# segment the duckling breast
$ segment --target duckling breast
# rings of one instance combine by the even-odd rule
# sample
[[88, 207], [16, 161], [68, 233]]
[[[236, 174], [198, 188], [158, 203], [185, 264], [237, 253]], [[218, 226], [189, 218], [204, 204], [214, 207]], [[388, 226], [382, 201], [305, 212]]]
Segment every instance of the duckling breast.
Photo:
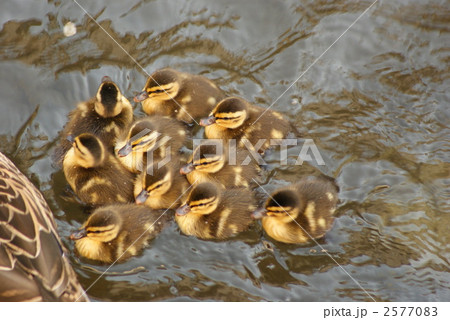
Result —
[[85, 237], [76, 241], [75, 246], [76, 249], [80, 255], [85, 257], [89, 259], [101, 261], [107, 263], [112, 263], [112, 255], [108, 246], [104, 243]]

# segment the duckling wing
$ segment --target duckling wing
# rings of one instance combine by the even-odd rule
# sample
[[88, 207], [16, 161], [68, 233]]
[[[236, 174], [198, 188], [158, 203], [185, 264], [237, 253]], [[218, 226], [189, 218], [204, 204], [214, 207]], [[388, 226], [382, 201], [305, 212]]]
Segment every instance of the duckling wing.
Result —
[[56, 226], [49, 208], [41, 194], [10, 160], [0, 153], [0, 301], [86, 301], [87, 299], [65, 254], [65, 250], [56, 231]]

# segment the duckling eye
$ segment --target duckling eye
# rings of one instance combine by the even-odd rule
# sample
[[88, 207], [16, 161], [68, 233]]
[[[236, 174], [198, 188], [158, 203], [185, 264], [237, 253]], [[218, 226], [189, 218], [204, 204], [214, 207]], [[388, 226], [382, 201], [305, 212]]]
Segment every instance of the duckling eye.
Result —
[[225, 120], [230, 120], [237, 119], [237, 117], [221, 117], [218, 119]]
[[[159, 188], [163, 186], [164, 183], [159, 183], [161, 184], [157, 184], [152, 190], [154, 190]], [[151, 191], [151, 190], [147, 190], [150, 191]]]
[[141, 139], [141, 140], [136, 141], [133, 143], [132, 144], [132, 148], [134, 148], [138, 146], [144, 145], [144, 144], [148, 143], [148, 140]]
[[161, 89], [156, 89], [158, 90], [155, 90], [148, 93], [158, 93], [156, 94], [161, 93], [162, 93], [165, 91]]
[[88, 230], [89, 233], [98, 234], [103, 232], [99, 230]]
[[192, 207], [203, 207], [207, 205], [208, 204], [202, 203], [200, 204], [199, 204], [191, 206]]

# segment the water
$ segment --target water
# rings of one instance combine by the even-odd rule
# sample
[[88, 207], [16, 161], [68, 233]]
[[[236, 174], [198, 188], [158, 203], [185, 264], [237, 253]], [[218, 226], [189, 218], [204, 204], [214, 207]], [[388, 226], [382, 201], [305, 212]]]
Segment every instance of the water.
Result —
[[[376, 301], [450, 301], [450, 231], [449, 98], [450, 9], [448, 1], [379, 1], [330, 48], [331, 44], [371, 5], [371, 1], [241, 1], [137, 1], [79, 2], [120, 45], [135, 59], [136, 63], [72, 1], [9, 1], [0, 4], [0, 147], [43, 192], [57, 219], [59, 231], [72, 254], [71, 259], [81, 282], [92, 299], [103, 301], [183, 301], [187, 300], [250, 301], [370, 301], [369, 293]], [[304, 175], [322, 172], [336, 178], [341, 188], [338, 216], [332, 230], [320, 241], [299, 246], [280, 244], [265, 236], [258, 225], [235, 239], [226, 242], [204, 241], [182, 235], [174, 224], [165, 230], [142, 255], [108, 269], [105, 276], [98, 278], [107, 267], [90, 264], [73, 254], [73, 245], [66, 237], [87, 218], [80, 207], [61, 198], [65, 184], [63, 173], [51, 164], [50, 156], [69, 112], [76, 104], [93, 96], [102, 77], [108, 74], [130, 98], [142, 88], [147, 76], [140, 66], [149, 73], [166, 66], [208, 76], [230, 94], [244, 97], [250, 101], [285, 113], [306, 138], [314, 139], [325, 162], [323, 167], [312, 161], [301, 166], [278, 165], [276, 153], [270, 154], [263, 187], [268, 191], [297, 180]], [[68, 38], [63, 35], [63, 25], [69, 21], [76, 23], [77, 34]], [[302, 146], [289, 149], [289, 160], [295, 160]], [[264, 191], [258, 187], [257, 196], [262, 199]], [[296, 83], [283, 95], [279, 97], [297, 78]]]

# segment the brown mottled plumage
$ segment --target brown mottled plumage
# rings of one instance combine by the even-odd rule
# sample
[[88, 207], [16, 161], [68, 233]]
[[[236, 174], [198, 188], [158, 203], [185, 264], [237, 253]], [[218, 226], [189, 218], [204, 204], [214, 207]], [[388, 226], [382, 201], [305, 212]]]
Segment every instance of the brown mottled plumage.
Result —
[[204, 239], [223, 239], [228, 238], [246, 230], [252, 222], [251, 214], [255, 207], [255, 202], [252, 194], [249, 190], [241, 188], [226, 190], [213, 183], [206, 182], [194, 186], [185, 204], [176, 210], [175, 219], [180, 229], [184, 234], [191, 235]]
[[163, 228], [170, 219], [170, 215], [161, 211], [154, 211], [145, 206], [141, 206], [134, 204], [115, 204], [96, 209], [83, 225], [78, 232], [73, 233], [70, 238], [75, 241], [75, 247], [81, 256], [106, 263], [121, 262], [126, 260], [133, 256], [137, 255]]
[[165, 165], [160, 168], [158, 165], [149, 166], [146, 171], [141, 173], [136, 180], [134, 192], [136, 203], [145, 205], [153, 209], [172, 209], [177, 208], [186, 197], [185, 193], [189, 186], [189, 184], [185, 176], [179, 174], [179, 161], [172, 159], [172, 162]]
[[[226, 141], [231, 139], [235, 139], [240, 147], [245, 147], [253, 146], [257, 152], [263, 153], [270, 145], [271, 139], [275, 142], [280, 139], [284, 138], [292, 127], [291, 125], [280, 113], [265, 109], [261, 107], [253, 105], [241, 98], [235, 97], [229, 97], [219, 102], [207, 118], [200, 119], [200, 125], [205, 126], [205, 134], [208, 139], [222, 139]], [[243, 143], [247, 140], [250, 144], [247, 146]]]
[[177, 120], [161, 116], [150, 116], [136, 121], [123, 136], [119, 138], [115, 148], [117, 156], [124, 167], [134, 173], [142, 172], [144, 168], [155, 163], [170, 161], [172, 157], [178, 158], [179, 150], [183, 145], [186, 140], [187, 134], [185, 126]]
[[224, 93], [210, 80], [203, 76], [180, 72], [172, 69], [166, 68], [157, 71], [150, 76], [147, 81], [142, 92], [133, 99], [137, 102], [142, 102], [142, 106], [145, 113], [149, 115], [163, 115], [172, 117], [187, 123], [191, 123], [195, 120], [207, 116], [216, 104], [219, 101], [225, 97]]
[[265, 231], [269, 236], [278, 241], [288, 243], [303, 243], [308, 241], [312, 238], [321, 238], [332, 226], [334, 219], [334, 214], [338, 200], [338, 195], [339, 189], [333, 179], [325, 177], [310, 177], [302, 179], [296, 184], [281, 188], [272, 193], [265, 203], [264, 208], [257, 211], [252, 216], [257, 219], [262, 219], [262, 225]]
[[125, 203], [134, 201], [133, 192], [133, 187], [135, 175], [124, 168], [112, 154], [106, 151], [101, 141], [96, 137], [91, 134], [85, 133], [75, 138], [72, 148], [67, 153], [63, 162], [63, 167], [66, 180], [83, 203], [93, 206], [109, 204], [120, 202]]
[[58, 163], [62, 162], [66, 153], [72, 145], [65, 139], [69, 136], [75, 137], [83, 133], [91, 133], [98, 137], [103, 143], [108, 151], [113, 152], [114, 145], [118, 136], [132, 123], [133, 117], [133, 112], [132, 107], [128, 100], [122, 95], [120, 90], [116, 84], [108, 77], [104, 77], [98, 89], [96, 96], [85, 102], [79, 103], [76, 109], [70, 112], [68, 116], [69, 120], [62, 131], [60, 144], [57, 148], [54, 155], [55, 159]]
[[200, 144], [194, 151], [189, 161], [180, 171], [182, 174], [186, 174], [188, 180], [191, 184], [210, 181], [217, 183], [226, 188], [235, 187], [249, 187], [252, 179], [257, 177], [259, 172], [259, 167], [250, 154], [245, 150], [237, 148], [230, 148], [226, 145], [218, 144], [211, 141]]
[[67, 251], [64, 247], [58, 235], [52, 213], [42, 195], [28, 179], [20, 172], [10, 160], [0, 153], [0, 301], [87, 301], [88, 299], [79, 283], [66, 255]]

